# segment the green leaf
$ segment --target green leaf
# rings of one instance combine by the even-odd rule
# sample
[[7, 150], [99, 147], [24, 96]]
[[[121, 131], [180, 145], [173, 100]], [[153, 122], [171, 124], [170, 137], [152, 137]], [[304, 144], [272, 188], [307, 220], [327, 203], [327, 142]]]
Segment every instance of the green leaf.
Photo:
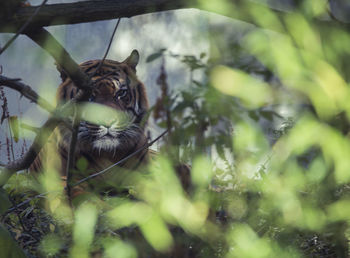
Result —
[[151, 246], [158, 251], [163, 252], [167, 251], [171, 247], [173, 243], [173, 239], [171, 235], [167, 226], [159, 215], [153, 212], [153, 216], [152, 216], [146, 221], [141, 224], [140, 227], [142, 233]]
[[12, 238], [9, 232], [4, 228], [0, 225], [0, 243], [1, 257], [14, 258], [25, 258], [26, 256], [24, 253], [17, 244]]
[[44, 237], [40, 243], [40, 250], [45, 254], [48, 256], [52, 256], [56, 254], [57, 254], [64, 244], [63, 241], [64, 240], [57, 235], [53, 234], [49, 234], [45, 236]]
[[14, 141], [17, 143], [19, 139], [19, 128], [18, 117], [16, 116], [11, 116], [7, 119], [9, 119], [9, 122], [10, 126], [13, 136]]
[[76, 165], [79, 170], [80, 171], [85, 172], [88, 167], [88, 160], [87, 162], [86, 158], [83, 157], [79, 159], [76, 163]]
[[199, 186], [204, 187], [209, 185], [212, 179], [213, 173], [212, 165], [210, 161], [210, 160], [203, 156], [200, 156], [195, 159], [193, 166], [191, 174], [192, 181], [193, 181], [195, 185]]
[[163, 51], [161, 52], [155, 53], [150, 55], [150, 56], [147, 57], [146, 62], [147, 63], [151, 62], [159, 58], [163, 55]]
[[6, 212], [12, 205], [5, 190], [1, 188], [0, 189], [0, 214], [2, 214]]

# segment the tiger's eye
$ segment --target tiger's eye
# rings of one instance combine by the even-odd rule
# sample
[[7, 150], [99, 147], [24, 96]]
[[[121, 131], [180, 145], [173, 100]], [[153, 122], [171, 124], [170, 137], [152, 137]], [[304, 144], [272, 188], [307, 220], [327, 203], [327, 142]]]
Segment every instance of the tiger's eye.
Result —
[[128, 90], [126, 89], [120, 89], [116, 94], [116, 98], [119, 100], [125, 98], [127, 95], [128, 94]]

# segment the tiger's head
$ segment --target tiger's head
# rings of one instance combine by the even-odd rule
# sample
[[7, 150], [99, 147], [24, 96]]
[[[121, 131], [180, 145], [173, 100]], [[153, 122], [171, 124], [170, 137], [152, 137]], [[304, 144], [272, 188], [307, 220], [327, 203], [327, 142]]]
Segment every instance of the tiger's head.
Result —
[[[146, 137], [144, 133], [144, 123], [143, 119], [148, 109], [148, 103], [144, 84], [136, 77], [136, 69], [139, 59], [139, 53], [134, 49], [129, 57], [122, 62], [110, 60], [105, 60], [101, 66], [102, 60], [94, 60], [85, 62], [80, 65], [81, 69], [95, 82], [93, 93], [88, 101], [87, 109], [82, 108], [82, 119], [79, 125], [78, 134], [78, 146], [82, 151], [93, 152], [98, 154], [117, 155], [121, 152], [127, 153], [146, 143]], [[57, 98], [58, 103], [63, 103], [74, 97], [79, 90], [64, 73], [61, 72], [63, 83], [58, 87]], [[84, 113], [89, 113], [96, 118], [92, 120], [84, 120]], [[67, 144], [69, 137], [63, 135], [63, 141]], [[116, 112], [108, 112], [109, 109]]]

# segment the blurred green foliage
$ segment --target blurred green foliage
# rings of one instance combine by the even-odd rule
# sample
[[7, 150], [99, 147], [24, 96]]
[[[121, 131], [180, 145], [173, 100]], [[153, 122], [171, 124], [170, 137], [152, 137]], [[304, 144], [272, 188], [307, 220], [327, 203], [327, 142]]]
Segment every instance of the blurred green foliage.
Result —
[[[327, 1], [304, 1], [294, 12], [275, 12], [267, 7], [240, 6], [240, 10], [230, 1], [198, 1], [207, 9], [227, 15], [246, 15], [258, 26], [248, 26], [237, 34], [233, 31], [222, 40], [226, 28], [218, 26], [211, 30], [211, 52], [196, 56], [176, 54], [164, 49], [149, 56], [146, 62], [156, 62], [163, 59], [163, 76], [166, 71], [166, 59], [174, 58], [186, 65], [192, 74], [186, 90], [170, 92], [163, 100], [162, 109], [169, 113], [157, 117], [158, 126], [166, 128], [171, 124], [174, 129], [161, 149], [159, 156], [149, 166], [146, 173], [140, 170], [130, 174], [120, 173], [120, 189], [127, 189], [116, 196], [94, 196], [73, 209], [68, 205], [59, 179], [55, 173], [46, 173], [40, 177], [42, 192], [50, 192], [45, 198], [45, 203], [55, 221], [54, 225], [48, 228], [39, 248], [44, 256], [88, 257], [102, 252], [105, 257], [348, 257], [350, 202], [349, 196], [350, 160], [349, 121], [350, 117], [349, 62], [350, 35], [347, 27], [320, 19], [327, 16]], [[181, 163], [191, 164], [191, 186], [184, 189], [173, 167]], [[13, 177], [6, 189], [13, 190], [18, 184]], [[79, 168], [87, 166], [81, 160]], [[160, 86], [168, 87], [163, 79]], [[198, 81], [196, 74], [204, 75]]]

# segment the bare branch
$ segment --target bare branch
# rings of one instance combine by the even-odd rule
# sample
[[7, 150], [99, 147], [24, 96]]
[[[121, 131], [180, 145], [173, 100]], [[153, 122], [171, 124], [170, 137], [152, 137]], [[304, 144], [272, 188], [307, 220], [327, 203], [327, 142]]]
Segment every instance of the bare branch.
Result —
[[34, 30], [28, 30], [24, 32], [24, 33], [41, 47], [47, 51], [55, 60], [60, 67], [65, 71], [76, 87], [84, 91], [78, 96], [78, 100], [86, 99], [90, 96], [92, 89], [92, 82], [88, 76], [82, 71], [77, 63], [72, 59], [70, 55], [58, 41], [48, 31], [43, 28], [41, 28]]
[[103, 64], [105, 59], [106, 59], [107, 56], [110, 49], [111, 45], [113, 41], [114, 36], [121, 20], [121, 18], [119, 18], [116, 24], [110, 39], [109, 42], [108, 46], [103, 57], [101, 62], [100, 62], [98, 66], [94, 72], [90, 77], [91, 78], [95, 77], [94, 76], [99, 70]]
[[30, 100], [49, 112], [52, 112], [55, 108], [47, 101], [41, 97], [29, 86], [18, 81], [21, 79], [13, 79], [0, 75], [0, 86], [5, 86], [9, 88], [13, 89], [19, 92], [24, 96]]
[[43, 6], [45, 5], [48, 0], [43, 0], [42, 4], [36, 8], [34, 12], [22, 26], [14, 36], [5, 44], [3, 48], [0, 48], [0, 55], [9, 47], [22, 32], [26, 29], [33, 19], [38, 13]]
[[[205, 11], [217, 13], [235, 19], [250, 23], [260, 27], [259, 23], [250, 14], [247, 10], [253, 10], [257, 8], [261, 8], [261, 12], [268, 11], [272, 11], [278, 18], [282, 18], [287, 13], [276, 9], [272, 7], [257, 3], [256, 1], [240, 0], [232, 0], [226, 1], [232, 8], [218, 8], [214, 5], [207, 5], [195, 0], [100, 0], [94, 0], [90, 1], [83, 1], [72, 3], [47, 5], [42, 8], [30, 25], [33, 28], [55, 25], [72, 24], [105, 20], [120, 18], [126, 18], [149, 13], [179, 9], [188, 8], [196, 8]], [[36, 7], [21, 7], [11, 19], [0, 18], [0, 31], [16, 33], [18, 29], [35, 11]], [[337, 26], [341, 25], [344, 29], [350, 30], [350, 24], [345, 23], [339, 24], [330, 20], [324, 20], [315, 18], [314, 23], [320, 26]], [[266, 29], [279, 30], [278, 26], [272, 26]]]
[[43, 145], [56, 127], [59, 123], [61, 121], [54, 117], [51, 117], [42, 127], [37, 135], [34, 140], [32, 145], [27, 152], [22, 158], [11, 163], [4, 168], [0, 173], [0, 188], [6, 183], [13, 173], [22, 170], [27, 169], [33, 162], [40, 151]]
[[[138, 15], [149, 13], [182, 8], [186, 7], [184, 3], [189, 2], [184, 0], [113, 0], [96, 0], [94, 1], [88, 1], [65, 4], [57, 4], [47, 5], [42, 8], [39, 13], [34, 19], [31, 24], [32, 27], [43, 27], [53, 25], [72, 24], [120, 18], [127, 18]], [[36, 8], [37, 7], [24, 7], [19, 9], [11, 20], [0, 20], [0, 31], [5, 32], [16, 32], [21, 25], [32, 15]], [[9, 24], [13, 25], [15, 27], [10, 28]]]

